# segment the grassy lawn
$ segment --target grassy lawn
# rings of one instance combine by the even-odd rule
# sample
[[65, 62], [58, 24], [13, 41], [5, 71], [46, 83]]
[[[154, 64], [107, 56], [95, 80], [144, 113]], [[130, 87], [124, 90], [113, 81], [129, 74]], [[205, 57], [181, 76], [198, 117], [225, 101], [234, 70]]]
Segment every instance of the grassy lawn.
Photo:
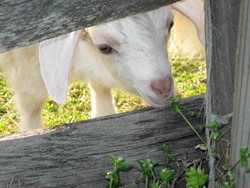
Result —
[[[68, 99], [67, 105], [59, 105], [54, 102], [50, 99], [46, 104], [43, 113], [45, 123], [48, 127], [54, 125], [67, 123], [71, 123], [76, 121], [88, 119], [90, 118], [91, 103], [90, 99], [90, 95], [88, 87], [85, 84], [76, 82], [71, 84]], [[199, 94], [206, 92], [206, 85], [203, 81], [206, 77], [206, 67], [204, 61], [186, 61], [188, 60], [181, 61], [175, 60], [172, 64], [174, 77], [179, 90], [182, 93], [183, 97], [187, 97]], [[4, 79], [0, 73], [0, 135], [4, 135], [18, 131], [18, 125], [20, 118], [18, 114], [15, 106], [15, 102], [13, 97], [13, 93], [8, 87], [5, 79]], [[125, 112], [145, 107], [147, 105], [143, 100], [138, 97], [119, 90], [120, 91], [113, 91], [115, 102], [117, 106], [119, 113]]]

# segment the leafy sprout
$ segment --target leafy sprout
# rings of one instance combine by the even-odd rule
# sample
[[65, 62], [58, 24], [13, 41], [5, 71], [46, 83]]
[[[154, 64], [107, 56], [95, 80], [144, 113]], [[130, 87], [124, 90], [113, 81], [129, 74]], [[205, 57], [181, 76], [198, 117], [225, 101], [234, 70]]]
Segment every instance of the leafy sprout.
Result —
[[201, 188], [205, 187], [205, 183], [206, 183], [208, 179], [208, 175], [206, 175], [204, 169], [203, 170], [199, 169], [201, 168], [199, 167], [196, 169], [192, 167], [189, 169], [187, 169], [185, 170], [187, 175], [186, 180], [187, 184], [187, 188]]
[[108, 188], [117, 188], [121, 187], [124, 183], [121, 181], [120, 176], [120, 171], [128, 169], [132, 167], [126, 163], [124, 159], [120, 157], [116, 158], [112, 155], [109, 156], [113, 164], [114, 169], [111, 171], [107, 172], [106, 176], [105, 176], [108, 181], [109, 179], [109, 183]]

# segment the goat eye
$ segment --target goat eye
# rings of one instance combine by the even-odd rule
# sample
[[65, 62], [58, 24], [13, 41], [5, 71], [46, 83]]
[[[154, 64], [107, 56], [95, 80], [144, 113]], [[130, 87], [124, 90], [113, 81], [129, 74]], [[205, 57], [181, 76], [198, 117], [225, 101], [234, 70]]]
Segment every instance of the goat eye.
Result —
[[174, 21], [172, 20], [169, 26], [169, 30], [171, 30], [171, 29], [174, 25]]
[[99, 48], [100, 52], [106, 55], [107, 54], [113, 53], [111, 52], [113, 51], [112, 47], [111, 47], [107, 45], [103, 45], [99, 46]]

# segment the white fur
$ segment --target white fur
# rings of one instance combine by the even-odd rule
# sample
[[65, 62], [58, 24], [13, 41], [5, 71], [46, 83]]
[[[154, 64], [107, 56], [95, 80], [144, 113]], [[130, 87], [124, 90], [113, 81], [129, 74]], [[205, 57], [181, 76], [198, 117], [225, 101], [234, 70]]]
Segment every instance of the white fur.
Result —
[[62, 36], [45, 41], [40, 44], [39, 53], [40, 66], [42, 75], [47, 89], [49, 94], [56, 102], [61, 103], [66, 103], [67, 91], [68, 91], [69, 77], [71, 66], [71, 61], [78, 43], [79, 39], [80, 32], [74, 32], [67, 35], [62, 35]]
[[175, 10], [173, 10], [174, 16], [174, 22], [175, 24], [171, 32], [171, 36], [170, 40], [168, 44], [168, 51], [171, 56], [171, 60], [173, 58], [179, 59], [177, 58], [182, 58], [184, 57], [190, 59], [198, 57], [200, 57], [204, 58], [205, 54], [205, 50], [203, 45], [200, 40], [197, 36], [197, 30], [193, 23], [181, 13]]
[[174, 19], [175, 25], [173, 27], [168, 50], [172, 57], [178, 57], [182, 56], [190, 58], [196, 57], [200, 55], [204, 57], [205, 52], [204, 51], [205, 40], [204, 23], [204, 10], [203, 3], [199, 0], [187, 0], [185, 1], [180, 1], [173, 4], [172, 7], [174, 15]]
[[[41, 112], [46, 101], [49, 93], [54, 100], [60, 103], [65, 103], [69, 78], [87, 82], [91, 88], [92, 108], [92, 117], [102, 116], [115, 113], [115, 109], [111, 92], [112, 88], [122, 87], [128, 91], [139, 95], [150, 104], [154, 106], [162, 106], [166, 104], [166, 99], [156, 93], [151, 87], [152, 82], [165, 78], [172, 78], [171, 67], [165, 47], [170, 35], [169, 26], [173, 18], [173, 15], [168, 7], [163, 7], [153, 11], [132, 16], [108, 23], [92, 27], [82, 31], [78, 31], [77, 34], [69, 34], [34, 45], [7, 52], [0, 55], [0, 67], [3, 69], [5, 76], [9, 78], [11, 85], [15, 92], [18, 108], [22, 118], [21, 123], [21, 131], [39, 128], [43, 125]], [[104, 44], [109, 45], [115, 50], [113, 54], [103, 55], [97, 47]], [[172, 83], [171, 92], [173, 96], [174, 88]], [[72, 45], [68, 41], [73, 41]], [[53, 54], [58, 54], [54, 58]]]

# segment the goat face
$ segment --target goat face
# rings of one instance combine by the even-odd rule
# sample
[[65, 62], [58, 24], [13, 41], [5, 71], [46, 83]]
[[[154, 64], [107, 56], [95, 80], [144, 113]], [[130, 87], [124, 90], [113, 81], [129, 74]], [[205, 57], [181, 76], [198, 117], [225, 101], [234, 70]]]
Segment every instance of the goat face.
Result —
[[169, 40], [170, 30], [173, 25], [173, 16], [170, 9], [167, 7], [164, 7], [145, 13], [140, 14], [97, 26], [92, 27], [88, 29], [88, 33], [94, 44], [99, 50], [104, 59], [110, 63], [118, 76], [119, 74], [119, 83], [128, 91], [141, 96], [145, 101], [154, 106], [162, 106], [166, 104], [166, 98], [173, 95], [174, 89], [173, 79], [171, 71], [171, 67], [166, 49], [166, 42]]

